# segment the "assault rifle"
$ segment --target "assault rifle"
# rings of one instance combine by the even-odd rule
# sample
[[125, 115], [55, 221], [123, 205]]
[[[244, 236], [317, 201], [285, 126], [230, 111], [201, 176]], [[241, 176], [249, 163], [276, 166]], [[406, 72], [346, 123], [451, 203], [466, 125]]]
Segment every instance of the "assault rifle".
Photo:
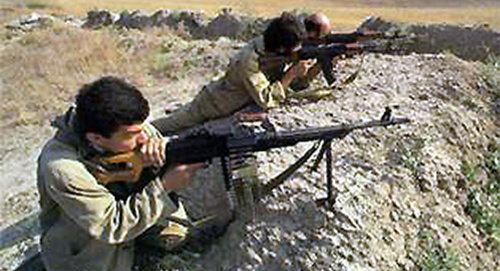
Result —
[[[171, 164], [185, 164], [205, 162], [217, 157], [221, 157], [226, 188], [229, 192], [231, 188], [228, 157], [295, 145], [300, 142], [313, 141], [324, 142], [318, 157], [319, 160], [326, 154], [328, 199], [331, 200], [332, 189], [331, 148], [331, 143], [334, 138], [342, 138], [355, 130], [381, 126], [386, 126], [409, 123], [409, 119], [392, 117], [391, 110], [387, 107], [382, 119], [365, 122], [315, 128], [308, 128], [291, 131], [281, 132], [270, 131], [237, 135], [229, 134], [218, 134], [200, 133], [183, 137], [172, 137], [167, 147], [166, 164], [159, 170], [158, 174], [162, 174]], [[119, 168], [128, 168], [134, 172], [141, 169], [140, 159], [130, 159], [132, 155], [117, 156], [105, 158], [99, 162], [103, 169], [109, 171], [115, 171]], [[316, 143], [300, 160], [305, 162], [319, 147]], [[271, 184], [267, 187], [271, 189], [277, 185]], [[120, 167], [116, 164], [125, 164]], [[122, 181], [130, 181], [129, 178]]]
[[312, 45], [325, 44], [340, 43], [344, 44], [358, 42], [362, 42], [378, 40], [392, 40], [396, 39], [405, 38], [405, 35], [401, 35], [397, 33], [390, 35], [384, 33], [372, 32], [368, 32], [368, 33], [355, 31], [351, 33], [344, 33], [328, 34], [322, 37], [316, 42], [308, 40], [303, 43]]
[[385, 53], [389, 52], [393, 53], [399, 50], [394, 44], [396, 40], [400, 40], [407, 37], [397, 33], [393, 35], [388, 35], [380, 33], [372, 33], [366, 34], [355, 32], [352, 33], [336, 34], [327, 34], [318, 41], [304, 40], [301, 49], [292, 56], [288, 57], [280, 56], [265, 56], [261, 61], [261, 65], [273, 65], [273, 63], [286, 62], [296, 62], [302, 60], [316, 59], [320, 66], [328, 85], [331, 86], [336, 80], [333, 71], [333, 65], [332, 61], [334, 57], [345, 55], [350, 56], [362, 52], [381, 52]]

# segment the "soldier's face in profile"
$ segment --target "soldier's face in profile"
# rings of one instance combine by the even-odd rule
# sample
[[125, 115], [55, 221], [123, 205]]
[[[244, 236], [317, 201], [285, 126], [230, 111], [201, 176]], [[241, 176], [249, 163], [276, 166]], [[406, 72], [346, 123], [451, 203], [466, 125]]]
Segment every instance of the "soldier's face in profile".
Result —
[[144, 131], [144, 125], [142, 124], [122, 125], [109, 137], [105, 137], [94, 133], [88, 133], [87, 137], [91, 143], [100, 148], [104, 150], [109, 151], [113, 153], [118, 153], [129, 152], [137, 148], [146, 142], [148, 138]]

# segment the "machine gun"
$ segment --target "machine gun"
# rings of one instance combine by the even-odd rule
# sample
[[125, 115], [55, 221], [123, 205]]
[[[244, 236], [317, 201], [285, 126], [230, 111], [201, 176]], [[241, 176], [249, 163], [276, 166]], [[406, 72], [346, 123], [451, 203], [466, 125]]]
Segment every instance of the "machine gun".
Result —
[[[315, 128], [308, 128], [291, 131], [282, 132], [268, 131], [256, 133], [249, 133], [242, 135], [201, 133], [184, 137], [173, 137], [167, 147], [166, 164], [158, 171], [157, 175], [163, 174], [170, 165], [177, 164], [185, 164], [205, 162], [217, 157], [221, 158], [226, 189], [231, 191], [231, 178], [228, 163], [228, 157], [241, 154], [257, 152], [295, 145], [300, 142], [315, 141], [324, 142], [318, 157], [318, 161], [326, 154], [327, 170], [327, 184], [328, 194], [327, 201], [332, 203], [332, 172], [331, 141], [336, 138], [340, 139], [355, 130], [381, 126], [386, 126], [409, 123], [409, 119], [392, 117], [390, 108], [388, 106], [381, 119], [366, 122]], [[143, 169], [139, 159], [132, 159], [136, 154], [128, 155], [121, 154], [111, 157], [105, 157], [99, 161], [102, 170], [111, 172], [112, 171], [128, 169], [132, 176], [138, 176], [137, 171]], [[300, 165], [312, 156], [319, 146], [315, 144], [300, 160]], [[127, 182], [134, 181], [129, 178], [113, 179], [109, 178], [107, 182], [123, 181]], [[266, 186], [270, 189], [276, 187], [277, 180]], [[283, 173], [287, 176], [291, 175], [290, 171]], [[297, 169], [297, 163], [291, 167]]]

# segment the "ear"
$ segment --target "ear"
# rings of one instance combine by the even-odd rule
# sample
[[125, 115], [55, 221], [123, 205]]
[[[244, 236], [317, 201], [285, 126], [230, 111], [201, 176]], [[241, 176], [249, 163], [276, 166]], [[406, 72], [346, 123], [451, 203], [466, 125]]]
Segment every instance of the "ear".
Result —
[[85, 137], [92, 145], [97, 146], [101, 146], [102, 144], [102, 140], [105, 138], [101, 135], [93, 132], [87, 132], [85, 135]]

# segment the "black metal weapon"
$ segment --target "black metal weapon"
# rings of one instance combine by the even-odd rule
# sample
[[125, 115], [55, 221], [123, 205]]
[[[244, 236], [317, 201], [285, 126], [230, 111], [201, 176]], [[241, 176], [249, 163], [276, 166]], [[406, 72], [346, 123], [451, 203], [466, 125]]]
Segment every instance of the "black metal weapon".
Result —
[[[230, 192], [232, 188], [229, 161], [231, 157], [244, 156], [251, 153], [295, 145], [300, 142], [313, 141], [319, 141], [305, 155], [281, 174], [264, 185], [261, 190], [263, 196], [279, 185], [312, 156], [322, 142], [322, 146], [315, 163], [317, 163], [325, 157], [327, 165], [327, 197], [325, 201], [332, 205], [334, 201], [332, 182], [332, 167], [331, 144], [333, 139], [340, 139], [346, 136], [351, 132], [355, 130], [381, 126], [383, 127], [408, 123], [410, 119], [392, 117], [390, 108], [386, 107], [385, 112], [380, 120], [315, 128], [307, 128], [284, 132], [268, 131], [254, 133], [250, 132], [236, 135], [230, 133], [224, 134], [213, 134], [206, 132], [200, 132], [182, 137], [172, 137], [167, 147], [166, 162], [161, 168], [149, 172], [146, 181], [128, 178], [111, 178], [103, 184], [110, 184], [121, 181], [126, 182], [138, 182], [138, 187], [142, 187], [156, 176], [161, 176], [172, 164], [186, 164], [210, 161], [214, 158], [221, 158], [226, 189]], [[142, 165], [137, 153], [133, 152], [107, 157], [103, 157], [97, 162], [101, 170], [113, 176], [115, 171], [125, 171], [126, 175], [137, 176], [141, 175]], [[230, 199], [230, 206], [234, 208], [234, 199]]]
[[304, 40], [302, 47], [295, 55], [289, 57], [279, 56], [264, 56], [260, 61], [260, 65], [273, 65], [273, 63], [292, 62], [303, 60], [316, 59], [320, 64], [323, 75], [326, 80], [330, 87], [336, 80], [333, 71], [333, 65], [332, 61], [334, 57], [345, 55], [354, 55], [363, 52], [397, 53], [399, 51], [397, 44], [400, 44], [402, 39], [406, 38], [406, 36], [397, 34], [392, 35], [388, 35], [380, 33], [368, 34], [354, 32], [346, 34], [329, 34], [316, 41]]
[[[339, 139], [344, 137], [354, 130], [363, 129], [380, 126], [384, 127], [392, 125], [403, 124], [410, 122], [408, 118], [397, 118], [390, 116], [390, 109], [387, 107], [382, 119], [359, 123], [315, 128], [307, 128], [298, 130], [283, 132], [272, 132], [250, 133], [243, 135], [236, 135], [228, 134], [216, 135], [203, 133], [180, 138], [181, 137], [174, 137], [169, 144], [168, 149], [166, 168], [169, 165], [179, 163], [195, 163], [208, 161], [216, 157], [220, 157], [222, 162], [226, 189], [231, 189], [230, 178], [230, 174], [227, 163], [227, 158], [233, 155], [263, 151], [271, 149], [292, 146], [300, 142], [311, 141], [322, 141], [323, 145], [322, 150], [319, 155], [321, 157], [326, 156], [327, 169], [326, 175], [327, 179], [327, 202], [332, 205], [334, 200], [332, 188], [332, 169], [331, 144], [333, 139], [337, 138]], [[263, 190], [269, 190], [277, 186], [277, 182], [281, 182], [281, 177], [265, 186]], [[301, 159], [306, 161], [314, 152], [312, 149], [316, 150], [317, 144]]]

